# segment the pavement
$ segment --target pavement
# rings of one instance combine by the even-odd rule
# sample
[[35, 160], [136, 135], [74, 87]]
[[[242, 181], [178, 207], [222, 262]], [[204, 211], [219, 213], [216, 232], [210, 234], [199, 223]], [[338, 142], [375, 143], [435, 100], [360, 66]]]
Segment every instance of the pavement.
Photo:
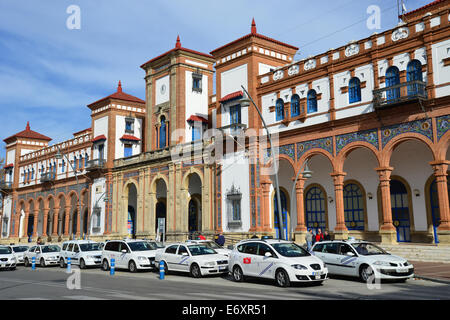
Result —
[[413, 261], [409, 261], [414, 265], [415, 273], [415, 277], [421, 279], [438, 282], [443, 283], [450, 284], [450, 263], [429, 262]]

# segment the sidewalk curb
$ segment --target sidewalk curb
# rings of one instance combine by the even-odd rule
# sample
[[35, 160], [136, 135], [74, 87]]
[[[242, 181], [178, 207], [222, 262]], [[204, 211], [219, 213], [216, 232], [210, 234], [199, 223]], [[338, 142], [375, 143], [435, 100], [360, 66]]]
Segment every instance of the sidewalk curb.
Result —
[[420, 279], [434, 282], [446, 284], [450, 284], [450, 280], [437, 279], [437, 278], [428, 277], [417, 275], [413, 276], [418, 279]]

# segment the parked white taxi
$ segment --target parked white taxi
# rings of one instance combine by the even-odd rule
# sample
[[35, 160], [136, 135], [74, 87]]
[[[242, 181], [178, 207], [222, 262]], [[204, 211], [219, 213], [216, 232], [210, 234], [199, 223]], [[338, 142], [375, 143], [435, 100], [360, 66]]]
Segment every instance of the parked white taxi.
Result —
[[201, 244], [206, 246], [209, 248], [214, 249], [217, 253], [222, 254], [228, 257], [230, 256], [231, 250], [229, 249], [224, 248], [215, 242], [211, 240], [187, 240], [187, 243], [197, 244]]
[[12, 245], [8, 246], [12, 251], [17, 260], [16, 265], [23, 264], [24, 262], [24, 252], [28, 250], [29, 248], [29, 246], [23, 245]]
[[277, 285], [281, 287], [286, 287], [290, 286], [291, 282], [314, 282], [319, 284], [327, 279], [328, 270], [320, 259], [313, 256], [304, 249], [293, 242], [289, 241], [274, 239], [268, 239], [264, 240], [256, 239], [250, 239], [239, 242], [234, 248], [230, 256], [230, 270], [235, 281], [240, 282], [247, 277], [274, 279]]
[[16, 264], [17, 260], [12, 250], [9, 246], [0, 246], [0, 269], [4, 269], [13, 270], [16, 268]]
[[72, 241], [68, 241], [63, 243], [59, 262], [61, 268], [64, 268], [67, 264], [68, 258], [71, 258], [71, 265], [79, 265], [80, 269], [84, 269], [90, 266], [96, 266], [100, 267], [101, 264], [102, 248], [101, 244], [97, 242], [89, 240], [74, 240]]
[[369, 242], [357, 240], [344, 240], [340, 241], [326, 241], [315, 243], [310, 252], [325, 262], [331, 274], [359, 277], [361, 281], [366, 282], [372, 278], [387, 279], [397, 279], [404, 281], [414, 276], [414, 267], [406, 259], [390, 254], [381, 248]]
[[32, 258], [35, 257], [36, 259], [36, 264], [39, 264], [39, 266], [44, 267], [50, 265], [55, 265], [59, 263], [60, 254], [61, 248], [57, 245], [38, 245], [30, 247], [29, 250], [25, 251], [24, 256], [24, 263], [25, 267], [30, 266], [32, 262]]
[[193, 277], [198, 278], [206, 275], [226, 273], [228, 272], [228, 258], [203, 244], [188, 243], [178, 243], [169, 245], [164, 249], [159, 249], [156, 254], [155, 259], [155, 266], [159, 266], [160, 261], [164, 264], [165, 273], [172, 271], [188, 272]]
[[131, 272], [135, 272], [139, 270], [150, 269], [154, 268], [153, 262], [155, 258], [155, 254], [157, 249], [156, 244], [145, 240], [111, 240], [106, 243], [103, 249], [101, 258], [102, 262], [102, 270], [106, 271], [110, 269], [111, 265], [111, 259], [115, 259], [115, 269], [127, 269]]

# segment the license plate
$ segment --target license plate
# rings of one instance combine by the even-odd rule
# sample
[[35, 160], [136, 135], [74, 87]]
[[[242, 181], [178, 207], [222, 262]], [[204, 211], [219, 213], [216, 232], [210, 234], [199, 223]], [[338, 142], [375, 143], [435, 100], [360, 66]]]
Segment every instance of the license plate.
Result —
[[322, 275], [322, 271], [317, 271], [319, 272], [313, 272], [313, 276], [317, 276], [315, 277], [318, 278], [316, 277]]
[[226, 266], [224, 267], [219, 267], [219, 271], [223, 271], [228, 269], [228, 267]]
[[1, 267], [6, 267], [6, 264], [1, 264]]
[[398, 273], [403, 273], [408, 272], [409, 269], [407, 268], [397, 268], [396, 271]]
[[315, 277], [316, 281], [318, 279], [320, 279], [320, 275], [316, 275]]

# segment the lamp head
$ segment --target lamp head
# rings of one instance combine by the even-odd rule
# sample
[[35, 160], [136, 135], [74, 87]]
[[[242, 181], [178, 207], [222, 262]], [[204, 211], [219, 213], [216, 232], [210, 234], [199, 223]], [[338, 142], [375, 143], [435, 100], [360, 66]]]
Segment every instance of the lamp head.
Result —
[[241, 107], [244, 108], [249, 107], [251, 103], [251, 101], [247, 96], [245, 92], [243, 92], [243, 96], [242, 97], [239, 101]]
[[306, 163], [305, 168], [302, 174], [303, 178], [308, 179], [312, 177], [313, 171], [310, 170], [308, 166], [308, 163]]
[[58, 150], [55, 156], [56, 159], [60, 160], [64, 157], [63, 156], [59, 150]]

